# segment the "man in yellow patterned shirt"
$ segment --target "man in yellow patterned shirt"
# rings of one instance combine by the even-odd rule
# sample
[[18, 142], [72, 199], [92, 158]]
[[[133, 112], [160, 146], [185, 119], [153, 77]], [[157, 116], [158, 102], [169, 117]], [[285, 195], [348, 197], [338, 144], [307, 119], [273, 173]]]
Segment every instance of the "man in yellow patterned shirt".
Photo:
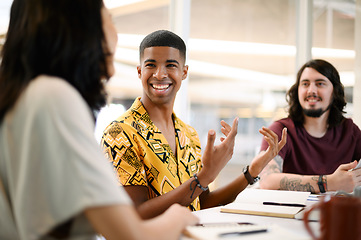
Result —
[[139, 77], [142, 82], [143, 90], [142, 97], [136, 99], [130, 109], [107, 127], [104, 132], [101, 143], [105, 153], [112, 163], [118, 175], [119, 180], [134, 202], [140, 215], [144, 218], [149, 218], [159, 215], [175, 202], [194, 210], [211, 207], [232, 202], [235, 198], [247, 185], [256, 182], [256, 177], [268, 162], [275, 157], [286, 141], [286, 134], [285, 130], [280, 143], [276, 134], [266, 128], [259, 129], [264, 136], [270, 147], [265, 151], [260, 153], [237, 179], [225, 186], [210, 193], [208, 186], [215, 178], [232, 157], [238, 121], [237, 117], [233, 122], [232, 127], [221, 120], [222, 131], [226, 136], [221, 138], [221, 144], [214, 146], [215, 136], [214, 130], [209, 130], [207, 144], [202, 157], [198, 133], [191, 127], [183, 122], [174, 114], [173, 109], [176, 94], [180, 88], [182, 80], [186, 79], [188, 72], [188, 67], [185, 63], [186, 59], [186, 47], [184, 42], [178, 35], [166, 30], [160, 30], [147, 35], [140, 44], [140, 64], [137, 68]]
[[[126, 186], [131, 185], [139, 185], [148, 187], [148, 198], [150, 199], [164, 194], [174, 189], [191, 178], [190, 177], [198, 172], [201, 165], [201, 148], [197, 132], [191, 127], [183, 122], [173, 113], [176, 146], [176, 150], [172, 151], [166, 139], [160, 130], [153, 124], [139, 97], [137, 98], [129, 110], [115, 121], [110, 124], [106, 130], [102, 140], [103, 145], [108, 158], [112, 160], [118, 175], [120, 183]], [[190, 204], [190, 210], [200, 210], [198, 198]]]

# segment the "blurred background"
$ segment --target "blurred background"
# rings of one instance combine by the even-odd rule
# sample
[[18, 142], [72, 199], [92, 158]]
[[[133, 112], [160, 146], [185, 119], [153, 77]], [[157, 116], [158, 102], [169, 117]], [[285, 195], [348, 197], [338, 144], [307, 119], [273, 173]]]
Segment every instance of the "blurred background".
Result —
[[[359, 59], [357, 53], [360, 47], [357, 40], [360, 33], [356, 26], [361, 17], [356, 13], [361, 0], [197, 0], [104, 0], [105, 4], [110, 10], [119, 35], [119, 40], [116, 55], [116, 74], [108, 83], [109, 99], [108, 104], [99, 114], [94, 136], [99, 140], [104, 129], [109, 123], [129, 108], [136, 97], [141, 96], [142, 90], [141, 83], [137, 76], [136, 67], [139, 63], [138, 45], [144, 36], [157, 29], [166, 29], [174, 31], [185, 40], [188, 50], [187, 63], [189, 67], [189, 77], [184, 82], [176, 100], [175, 113], [198, 131], [203, 148], [205, 148], [208, 129], [215, 129], [219, 140], [220, 134], [220, 120], [224, 120], [231, 124], [235, 116], [240, 118], [234, 156], [222, 172], [215, 184], [222, 185], [241, 173], [243, 166], [249, 163], [258, 152], [262, 137], [257, 130], [263, 126], [267, 126], [276, 120], [287, 116], [285, 95], [287, 90], [294, 82], [298, 68], [311, 58], [321, 58], [330, 62], [339, 70], [345, 89], [347, 101], [347, 116], [355, 118], [357, 124], [361, 116], [357, 100], [361, 94], [361, 80], [357, 81]], [[0, 46], [6, 35], [11, 0], [0, 0]]]

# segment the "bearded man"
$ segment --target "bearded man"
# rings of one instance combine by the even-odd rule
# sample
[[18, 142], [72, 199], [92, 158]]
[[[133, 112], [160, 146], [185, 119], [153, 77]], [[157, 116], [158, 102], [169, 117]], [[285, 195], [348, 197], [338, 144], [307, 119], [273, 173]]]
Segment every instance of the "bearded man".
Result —
[[[327, 191], [336, 191], [341, 190], [352, 193], [354, 187], [361, 184], [361, 168], [355, 169], [361, 157], [361, 133], [359, 127], [349, 118], [344, 117], [346, 103], [343, 86], [340, 80], [339, 74], [335, 67], [325, 60], [315, 59], [304, 64], [298, 72], [296, 82], [287, 93], [287, 101], [289, 105], [288, 117], [274, 122], [269, 128], [280, 136], [283, 128], [288, 128], [287, 143], [275, 158], [271, 160], [261, 173], [260, 187], [266, 189], [275, 189], [299, 191], [309, 191], [313, 193], [323, 193]], [[261, 147], [261, 151], [267, 148], [268, 144], [263, 139]]]

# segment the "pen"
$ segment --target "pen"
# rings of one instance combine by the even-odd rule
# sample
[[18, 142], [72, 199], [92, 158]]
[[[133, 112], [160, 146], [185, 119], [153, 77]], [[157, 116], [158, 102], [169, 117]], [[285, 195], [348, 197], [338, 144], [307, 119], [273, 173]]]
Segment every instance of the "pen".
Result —
[[243, 235], [259, 233], [267, 232], [267, 229], [258, 229], [258, 230], [242, 231], [231, 232], [223, 233], [219, 234], [219, 237], [225, 237], [232, 236]]
[[310, 195], [307, 199], [307, 201], [319, 201], [319, 195]]
[[194, 226], [203, 227], [212, 227], [217, 226], [215, 227], [220, 226], [230, 226], [247, 225], [254, 225], [253, 223], [247, 222], [219, 222], [215, 223], [211, 222], [213, 223], [198, 223]]
[[270, 205], [281, 206], [296, 207], [306, 207], [306, 205], [302, 204], [285, 203], [267, 202], [263, 202], [263, 205]]

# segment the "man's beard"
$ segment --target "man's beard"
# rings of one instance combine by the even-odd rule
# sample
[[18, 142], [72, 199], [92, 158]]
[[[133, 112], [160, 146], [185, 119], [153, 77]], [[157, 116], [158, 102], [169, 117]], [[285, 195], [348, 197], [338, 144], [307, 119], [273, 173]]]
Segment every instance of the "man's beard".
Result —
[[322, 108], [316, 109], [307, 109], [303, 108], [303, 112], [306, 116], [310, 117], [315, 118], [321, 117], [322, 115], [323, 114], [330, 109], [331, 105], [331, 103], [327, 108], [323, 110]]

